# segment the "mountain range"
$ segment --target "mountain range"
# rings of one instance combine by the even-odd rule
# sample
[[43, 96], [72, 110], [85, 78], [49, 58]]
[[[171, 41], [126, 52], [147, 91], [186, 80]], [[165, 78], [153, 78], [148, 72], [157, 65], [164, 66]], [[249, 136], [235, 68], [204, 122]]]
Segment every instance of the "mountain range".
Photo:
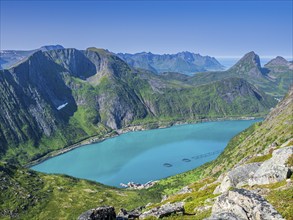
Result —
[[192, 53], [187, 51], [182, 52], [175, 54], [165, 54], [161, 55], [155, 54], [149, 52], [147, 53], [145, 52], [133, 54], [125, 53], [118, 53], [117, 55], [122, 59], [132, 66], [136, 68], [140, 68], [149, 70], [157, 73], [170, 72], [177, 72], [189, 75], [192, 75], [197, 72], [201, 72], [215, 70], [223, 70], [224, 68], [214, 57], [206, 56], [202, 56], [199, 54]]
[[[208, 56], [204, 56], [186, 51], [175, 54], [167, 54], [161, 55], [150, 53], [143, 52], [134, 54], [124, 53], [118, 53], [117, 55], [131, 66], [136, 68], [140, 68], [144, 69], [149, 70], [155, 73], [170, 72], [177, 72], [189, 75], [193, 75], [194, 73], [212, 70], [221, 70], [224, 68], [215, 58]], [[48, 45], [42, 47], [38, 49], [26, 51], [12, 50], [2, 50], [0, 53], [0, 69], [6, 69], [10, 67], [31, 55], [38, 50], [45, 51], [51, 50], [64, 49], [64, 47], [60, 45]]]
[[[289, 87], [290, 81], [283, 82], [284, 77], [290, 78], [291, 72], [287, 72], [288, 66], [271, 63], [269, 67], [270, 73], [253, 72], [259, 68], [257, 57], [253, 52], [246, 55], [233, 67], [229, 70], [224, 72], [213, 72], [198, 74], [191, 76], [175, 73], [157, 74], [147, 70], [134, 68], [130, 66], [116, 55], [106, 50], [93, 48], [82, 51], [74, 49], [57, 49], [43, 51], [39, 50], [9, 69], [1, 70], [0, 75], [0, 90], [2, 95], [0, 99], [2, 108], [0, 112], [0, 159], [23, 164], [47, 154], [52, 151], [69, 146], [90, 137], [101, 138], [123, 128], [134, 126], [144, 128], [150, 128], [169, 125], [177, 121], [191, 122], [221, 118], [235, 118], [251, 116], [264, 116], [277, 102], [266, 90], [262, 91], [259, 83], [260, 73], [263, 79], [270, 82], [271, 89], [280, 90], [280, 94]], [[240, 71], [238, 66], [248, 66], [245, 71], [251, 69], [247, 74]], [[277, 77], [271, 81], [266, 77], [273, 74]], [[272, 72], [278, 69], [282, 72]], [[279, 82], [283, 83], [281, 88]]]

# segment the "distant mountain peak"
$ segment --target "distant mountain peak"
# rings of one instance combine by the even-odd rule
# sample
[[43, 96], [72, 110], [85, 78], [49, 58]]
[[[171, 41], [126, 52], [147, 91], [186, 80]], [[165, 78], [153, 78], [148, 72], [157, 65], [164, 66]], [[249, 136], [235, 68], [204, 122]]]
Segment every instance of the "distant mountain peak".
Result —
[[280, 56], [277, 56], [277, 57], [268, 62], [265, 66], [281, 66], [288, 65], [289, 63], [286, 59]]
[[59, 49], [63, 49], [65, 48], [61, 45], [44, 45], [46, 46], [42, 46], [40, 49], [40, 50], [45, 51], [55, 50]]
[[235, 71], [238, 74], [242, 74], [259, 77], [262, 75], [263, 75], [263, 71], [261, 65], [259, 56], [253, 51], [251, 51], [243, 56], [235, 65], [230, 68], [231, 71]]
[[258, 55], [253, 51], [250, 52], [244, 55], [245, 56], [241, 59], [240, 60], [240, 61], [245, 62], [250, 62], [254, 64], [260, 69], [261, 67], [260, 59]]
[[223, 70], [224, 67], [214, 58], [209, 56], [202, 56], [198, 54], [187, 51], [183, 51], [175, 54], [154, 54], [150, 52], [144, 52], [133, 54], [118, 53], [117, 55], [126, 62], [133, 67], [138, 68], [146, 69], [157, 73], [170, 72], [177, 72], [189, 75], [192, 75], [197, 72], [213, 71], [218, 70]]

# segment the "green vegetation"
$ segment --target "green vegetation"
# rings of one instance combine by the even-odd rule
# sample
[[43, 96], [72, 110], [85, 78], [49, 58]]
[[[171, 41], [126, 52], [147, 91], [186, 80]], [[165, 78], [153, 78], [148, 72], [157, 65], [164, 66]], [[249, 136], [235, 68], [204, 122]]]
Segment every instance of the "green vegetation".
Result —
[[284, 218], [288, 220], [292, 220], [293, 218], [293, 194], [293, 187], [291, 187], [286, 189], [280, 190], [272, 190], [266, 198], [280, 213]]
[[261, 162], [263, 162], [271, 158], [272, 156], [272, 154], [271, 153], [266, 155], [260, 156], [255, 157], [248, 161], [248, 163]]
[[291, 155], [286, 162], [288, 167], [293, 167], [293, 155]]
[[22, 219], [75, 219], [84, 211], [100, 205], [114, 205], [118, 212], [120, 208], [132, 209], [145, 204], [145, 201], [156, 202], [161, 199], [159, 194], [153, 194], [142, 190], [138, 191], [124, 190], [110, 187], [94, 182], [78, 179], [63, 175], [46, 175], [4, 163], [0, 163], [0, 186], [1, 190], [0, 199], [0, 219], [7, 219], [11, 218]]

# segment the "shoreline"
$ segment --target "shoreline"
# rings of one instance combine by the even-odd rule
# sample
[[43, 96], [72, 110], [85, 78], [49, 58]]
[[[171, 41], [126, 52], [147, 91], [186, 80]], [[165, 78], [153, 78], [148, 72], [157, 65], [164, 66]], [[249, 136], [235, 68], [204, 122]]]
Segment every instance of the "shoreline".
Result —
[[103, 138], [97, 138], [98, 135], [89, 137], [74, 144], [64, 148], [50, 152], [47, 154], [43, 156], [24, 165], [25, 168], [30, 168], [43, 162], [54, 157], [58, 156], [78, 148], [81, 147], [91, 144], [99, 143], [111, 138], [130, 132], [150, 130], [157, 129], [163, 129], [168, 128], [179, 125], [184, 125], [201, 123], [206, 122], [211, 122], [235, 120], [253, 120], [263, 118], [263, 117], [252, 117], [246, 116], [248, 117], [230, 117], [210, 119], [202, 119], [193, 121], [189, 121], [185, 120], [185, 121], [162, 122], [167, 124], [160, 125], [158, 124], [154, 127], [147, 127], [153, 124], [149, 123], [149, 124], [138, 125], [134, 125], [115, 130], [105, 134]]

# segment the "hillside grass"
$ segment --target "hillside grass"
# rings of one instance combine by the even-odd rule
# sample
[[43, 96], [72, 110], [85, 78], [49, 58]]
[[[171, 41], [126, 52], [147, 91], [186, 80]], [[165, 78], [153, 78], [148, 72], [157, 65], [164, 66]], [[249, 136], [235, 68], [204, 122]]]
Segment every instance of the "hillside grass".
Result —
[[48, 175], [2, 163], [0, 163], [0, 180], [1, 184], [0, 189], [3, 190], [0, 195], [0, 219], [9, 219], [10, 215], [14, 219], [75, 219], [83, 212], [89, 209], [102, 205], [110, 205], [115, 207], [117, 212], [121, 208], [132, 209], [144, 205], [146, 201], [153, 202], [158, 202], [161, 198], [159, 194], [147, 192], [146, 190], [135, 191], [123, 189], [119, 189], [103, 185], [95, 182], [79, 179], [64, 175]]

